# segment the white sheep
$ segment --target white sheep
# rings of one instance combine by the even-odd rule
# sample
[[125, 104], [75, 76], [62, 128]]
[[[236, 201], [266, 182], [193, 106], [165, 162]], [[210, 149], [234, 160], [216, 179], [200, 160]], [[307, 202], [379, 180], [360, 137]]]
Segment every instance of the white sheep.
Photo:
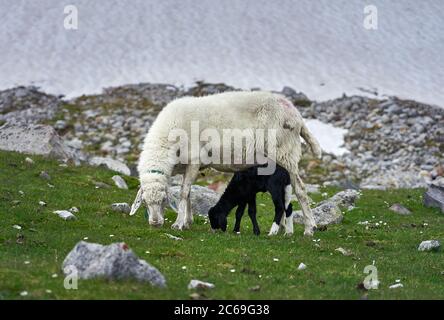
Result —
[[[312, 235], [316, 226], [309, 204], [309, 200], [303, 183], [298, 174], [298, 165], [301, 155], [301, 135], [317, 157], [321, 157], [321, 150], [318, 142], [307, 128], [298, 110], [283, 96], [265, 91], [254, 91], [252, 92], [229, 92], [201, 97], [185, 97], [170, 102], [160, 113], [147, 134], [138, 165], [141, 187], [137, 197], [142, 197], [148, 209], [150, 225], [159, 226], [164, 224], [163, 205], [167, 190], [169, 178], [176, 174], [184, 174], [177, 219], [171, 228], [181, 230], [190, 227], [193, 217], [189, 200], [191, 185], [202, 168], [211, 167], [217, 170], [227, 172], [235, 172], [258, 164], [258, 158], [252, 163], [246, 163], [247, 155], [255, 152], [271, 158], [271, 151], [266, 148], [272, 146], [271, 136], [265, 135], [265, 144], [246, 139], [246, 145], [242, 147], [243, 164], [225, 163], [221, 160], [217, 163], [206, 163], [200, 157], [201, 153], [185, 152], [186, 160], [178, 163], [176, 152], [172, 152], [178, 145], [177, 140], [171, 140], [170, 133], [179, 128], [189, 136], [197, 133], [192, 130], [192, 123], [198, 123], [198, 135], [210, 129], [222, 138], [227, 129], [240, 129], [233, 134], [240, 134], [241, 130], [254, 135], [255, 130], [270, 130], [275, 133], [275, 161], [289, 172], [292, 186], [302, 209], [305, 225], [304, 235]], [[199, 141], [204, 139], [196, 140], [198, 150], [208, 151], [208, 141]], [[218, 151], [222, 160], [222, 145]], [[189, 150], [194, 147], [190, 143]]]

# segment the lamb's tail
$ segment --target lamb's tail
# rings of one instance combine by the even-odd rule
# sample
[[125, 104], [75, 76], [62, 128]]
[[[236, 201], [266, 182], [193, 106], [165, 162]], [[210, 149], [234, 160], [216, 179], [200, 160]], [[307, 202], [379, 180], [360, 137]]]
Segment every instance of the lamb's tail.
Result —
[[322, 154], [322, 151], [319, 143], [312, 133], [308, 130], [307, 126], [303, 123], [300, 134], [309, 146], [312, 152], [317, 158], [321, 158]]

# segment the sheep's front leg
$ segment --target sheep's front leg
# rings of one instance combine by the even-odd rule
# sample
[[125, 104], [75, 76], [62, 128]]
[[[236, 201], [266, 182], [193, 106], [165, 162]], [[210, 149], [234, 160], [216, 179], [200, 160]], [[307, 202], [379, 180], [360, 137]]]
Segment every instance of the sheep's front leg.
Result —
[[198, 174], [199, 170], [199, 165], [188, 165], [184, 177], [180, 195], [180, 200], [178, 208], [178, 214], [177, 218], [175, 222], [172, 226], [173, 229], [182, 230], [190, 227], [192, 223], [193, 219], [191, 210], [190, 199], [191, 186]]

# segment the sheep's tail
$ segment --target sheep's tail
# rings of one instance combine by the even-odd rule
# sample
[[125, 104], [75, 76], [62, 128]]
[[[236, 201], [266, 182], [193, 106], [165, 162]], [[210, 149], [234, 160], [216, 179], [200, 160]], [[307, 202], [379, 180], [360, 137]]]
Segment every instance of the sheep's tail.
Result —
[[322, 154], [322, 151], [319, 143], [312, 133], [309, 131], [305, 123], [303, 121], [300, 134], [301, 136], [309, 146], [312, 152], [315, 156], [317, 158], [321, 158]]

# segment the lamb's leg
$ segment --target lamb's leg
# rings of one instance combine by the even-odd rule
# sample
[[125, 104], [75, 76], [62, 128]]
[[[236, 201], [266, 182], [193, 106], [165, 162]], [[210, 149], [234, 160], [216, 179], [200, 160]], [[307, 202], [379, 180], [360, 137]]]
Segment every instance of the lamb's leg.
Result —
[[312, 236], [316, 228], [316, 224], [309, 204], [310, 203], [309, 198], [305, 190], [305, 186], [297, 173], [293, 172], [290, 172], [291, 182], [297, 198], [301, 206], [302, 212], [304, 218], [304, 222], [305, 228], [304, 235], [308, 236]]
[[256, 196], [255, 196], [248, 200], [248, 213], [253, 225], [253, 231], [255, 235], [259, 235], [260, 234], [260, 230], [259, 226], [257, 222], [256, 215], [257, 210], [256, 207]]
[[280, 225], [283, 224], [284, 220], [284, 195], [279, 191], [273, 191], [271, 195], [272, 195], [272, 198], [275, 209], [275, 213], [274, 220], [272, 226], [268, 235], [272, 236], [277, 234], [280, 228]]
[[186, 169], [180, 194], [180, 200], [178, 208], [178, 214], [177, 218], [175, 222], [172, 226], [173, 229], [182, 230], [190, 227], [193, 219], [191, 209], [190, 203], [190, 199], [191, 185], [195, 180], [199, 172], [199, 165], [188, 165]]
[[236, 213], [236, 220], [235, 225], [233, 231], [233, 232], [237, 233], [240, 232], [240, 226], [241, 220], [245, 210], [246, 205], [245, 201], [244, 203], [240, 203], [237, 208]]

